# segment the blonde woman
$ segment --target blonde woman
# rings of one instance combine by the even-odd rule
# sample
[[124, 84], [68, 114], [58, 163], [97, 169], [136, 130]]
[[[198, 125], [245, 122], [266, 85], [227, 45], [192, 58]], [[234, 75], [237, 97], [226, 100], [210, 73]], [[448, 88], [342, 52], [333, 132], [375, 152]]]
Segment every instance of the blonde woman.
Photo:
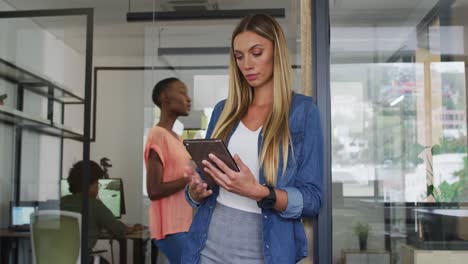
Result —
[[[230, 79], [228, 99], [217, 104], [213, 112], [207, 132], [207, 138], [219, 138], [225, 141], [241, 172], [232, 171], [216, 156], [210, 154], [210, 160], [204, 161], [204, 180], [195, 175], [186, 189], [186, 198], [192, 206], [199, 207], [191, 226], [181, 263], [296, 263], [307, 255], [307, 241], [300, 218], [316, 216], [321, 206], [322, 194], [322, 142], [319, 113], [311, 98], [292, 93], [289, 56], [283, 31], [275, 20], [268, 15], [258, 14], [243, 18], [232, 33], [230, 63]], [[209, 182], [215, 183], [209, 188]], [[221, 170], [216, 169], [215, 163]]]

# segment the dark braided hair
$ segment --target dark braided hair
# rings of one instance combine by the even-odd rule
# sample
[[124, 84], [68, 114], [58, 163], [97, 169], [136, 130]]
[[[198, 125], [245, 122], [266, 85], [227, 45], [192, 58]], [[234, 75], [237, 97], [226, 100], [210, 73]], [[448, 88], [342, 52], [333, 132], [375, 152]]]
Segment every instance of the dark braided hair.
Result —
[[170, 86], [173, 82], [180, 81], [180, 80], [174, 77], [169, 77], [171, 78], [167, 78], [160, 81], [154, 86], [152, 93], [152, 99], [155, 105], [157, 105], [160, 109], [161, 105], [160, 96], [162, 92]]

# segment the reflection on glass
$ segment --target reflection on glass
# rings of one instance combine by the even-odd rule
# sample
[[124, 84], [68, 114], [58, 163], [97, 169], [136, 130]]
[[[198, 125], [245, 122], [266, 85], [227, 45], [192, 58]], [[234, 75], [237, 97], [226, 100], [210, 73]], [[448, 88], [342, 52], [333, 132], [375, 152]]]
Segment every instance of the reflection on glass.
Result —
[[[441, 85], [440, 98], [432, 97], [432, 107], [431, 112], [433, 126], [432, 137], [433, 145], [425, 146], [426, 115], [425, 108], [423, 64], [417, 63], [370, 64], [352, 65], [333, 65], [330, 72], [340, 80], [331, 82], [332, 93], [333, 149], [333, 181], [346, 183], [343, 190], [344, 196], [383, 196], [385, 201], [400, 201], [409, 202], [424, 201], [426, 197], [426, 173], [432, 173], [435, 186], [457, 181], [455, 173], [463, 168], [463, 159], [466, 155], [466, 111], [464, 78], [465, 74], [463, 62], [431, 63], [432, 75], [440, 76]], [[432, 163], [428, 160], [432, 149]], [[438, 196], [436, 200], [448, 198]]]
[[[388, 6], [369, 2], [364, 10], [359, 10], [357, 0], [345, 6], [331, 1], [331, 98], [333, 218], [333, 263], [427, 263], [441, 258], [444, 249], [451, 256], [453, 263], [465, 263], [468, 256], [468, 182], [466, 82], [467, 21], [461, 18], [462, 10], [468, 10], [468, 2], [409, 1]], [[415, 257], [426, 253], [427, 260], [421, 262]]]

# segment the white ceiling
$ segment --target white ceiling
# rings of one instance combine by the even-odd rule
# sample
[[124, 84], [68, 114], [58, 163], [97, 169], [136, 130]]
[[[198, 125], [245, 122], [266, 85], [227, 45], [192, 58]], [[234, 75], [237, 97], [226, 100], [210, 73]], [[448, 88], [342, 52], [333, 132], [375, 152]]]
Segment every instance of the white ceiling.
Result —
[[[93, 1], [87, 0], [74, 1], [68, 0], [4, 0], [16, 9], [21, 10], [44, 9], [77, 8], [94, 8], [95, 15], [94, 40], [94, 55], [109, 56], [144, 56], [144, 42], [146, 37], [145, 32], [150, 28], [154, 28], [155, 37], [161, 30], [161, 41], [156, 41], [163, 47], [181, 47], [185, 46], [194, 47], [225, 47], [229, 45], [230, 34], [237, 20], [195, 21], [163, 22], [139, 22], [127, 23], [126, 14], [129, 9], [129, 0], [97, 0]], [[85, 27], [84, 18], [61, 17], [57, 18], [39, 18], [34, 21], [66, 42], [80, 53], [84, 52]], [[296, 10], [295, 6], [299, 1], [284, 1], [280, 0], [258, 1], [239, 0], [235, 1], [225, 0], [204, 0], [210, 4], [216, 3], [219, 9], [286, 8], [287, 16], [296, 15], [290, 10]], [[145, 11], [149, 12], [153, 10], [160, 11], [170, 11], [169, 4], [175, 0], [130, 0], [130, 10], [134, 12]], [[297, 38], [294, 30], [290, 35], [291, 41]], [[292, 27], [284, 24], [290, 22], [286, 19], [281, 19], [283, 26]], [[268, 2], [268, 7], [263, 5]], [[295, 19], [290, 23], [296, 23]]]
[[[4, 0], [19, 10], [36, 9], [75, 8], [90, 7], [95, 8], [94, 49], [94, 55], [109, 56], [144, 56], [145, 31], [153, 30], [156, 44], [162, 47], [224, 47], [229, 45], [230, 35], [237, 20], [197, 21], [164, 22], [150, 23], [126, 23], [126, 14], [129, 9], [129, 0]], [[390, 49], [401, 47], [408, 38], [408, 34], [435, 5], [438, 0], [330, 0], [330, 18], [332, 26], [332, 49], [338, 53], [351, 48], [350, 45], [356, 45], [356, 39], [363, 43], [375, 42], [376, 35], [370, 29], [379, 27], [381, 45], [366, 45], [369, 54], [375, 53], [377, 46], [384, 47]], [[282, 0], [205, 0], [211, 4], [216, 3], [219, 9], [285, 8], [287, 18], [280, 20], [290, 41], [296, 41], [299, 30], [298, 21], [298, 10], [299, 0], [286, 1]], [[75, 18], [43, 19], [35, 19], [44, 28], [52, 32], [81, 53], [84, 49], [84, 20]], [[131, 11], [168, 11], [168, 6], [172, 2], [181, 0], [130, 0]], [[468, 0], [459, 0], [455, 3], [462, 6], [467, 4]], [[161, 30], [161, 39], [157, 39], [157, 33]], [[383, 37], [385, 33], [392, 35]]]

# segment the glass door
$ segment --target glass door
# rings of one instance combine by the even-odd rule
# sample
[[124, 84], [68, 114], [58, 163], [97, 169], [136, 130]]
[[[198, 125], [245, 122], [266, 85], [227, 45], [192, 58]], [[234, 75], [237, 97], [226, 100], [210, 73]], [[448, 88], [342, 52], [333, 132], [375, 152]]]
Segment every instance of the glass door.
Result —
[[332, 181], [333, 263], [430, 263], [425, 261], [439, 259], [447, 252], [451, 256], [447, 263], [464, 263], [468, 254], [467, 204], [468, 196], [467, 123], [466, 87], [467, 81], [467, 43], [468, 22], [462, 14], [468, 10], [468, 1], [400, 1], [392, 2], [356, 0], [352, 1], [330, 1], [330, 64]]

